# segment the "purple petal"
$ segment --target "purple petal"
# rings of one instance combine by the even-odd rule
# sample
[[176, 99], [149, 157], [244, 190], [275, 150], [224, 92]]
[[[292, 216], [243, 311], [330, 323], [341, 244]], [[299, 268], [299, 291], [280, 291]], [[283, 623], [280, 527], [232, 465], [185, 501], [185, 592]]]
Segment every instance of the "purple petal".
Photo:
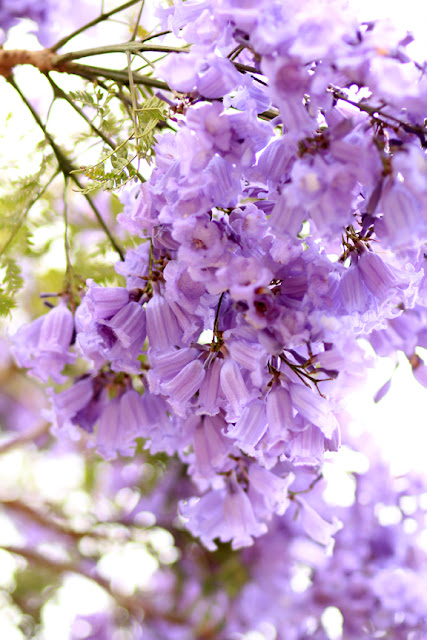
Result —
[[318, 426], [326, 437], [330, 438], [338, 425], [337, 421], [331, 410], [329, 402], [324, 398], [305, 385], [292, 383], [289, 390], [294, 408], [304, 417], [315, 425]]

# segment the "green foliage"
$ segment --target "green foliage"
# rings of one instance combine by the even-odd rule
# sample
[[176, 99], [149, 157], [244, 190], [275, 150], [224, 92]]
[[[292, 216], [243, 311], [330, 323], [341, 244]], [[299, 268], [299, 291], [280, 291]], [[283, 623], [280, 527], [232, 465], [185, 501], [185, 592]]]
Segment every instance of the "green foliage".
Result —
[[103, 190], [111, 191], [116, 190], [122, 187], [136, 176], [137, 170], [131, 163], [137, 158], [137, 154], [129, 154], [129, 150], [125, 145], [130, 142], [131, 138], [130, 136], [114, 150], [106, 155], [96, 164], [92, 166], [85, 166], [80, 169], [90, 181], [88, 185], [81, 191], [84, 195], [100, 188]]
[[[129, 135], [112, 150], [108, 150], [98, 163], [92, 166], [84, 166], [80, 169], [90, 181], [81, 192], [89, 193], [99, 188], [109, 191], [118, 190], [137, 176], [137, 168], [134, 164], [138, 159], [143, 158], [149, 161], [152, 153], [152, 149], [156, 141], [156, 133], [159, 122], [164, 121], [166, 117], [166, 110], [164, 102], [156, 97], [148, 97], [140, 108], [135, 109], [134, 114], [135, 118], [134, 122], [128, 120]], [[77, 92], [80, 100], [97, 109], [98, 114], [101, 119], [98, 127], [108, 135], [115, 133], [124, 128], [124, 120], [121, 124], [104, 104], [101, 109], [92, 96], [92, 103], [90, 101], [88, 92]], [[109, 93], [110, 99], [113, 94]]]
[[0, 257], [9, 252], [14, 245], [16, 251], [24, 254], [30, 249], [32, 235], [27, 223], [27, 217], [33, 207], [45, 194], [46, 188], [53, 178], [42, 187], [43, 178], [53, 159], [50, 154], [45, 159], [36, 173], [7, 183], [3, 188], [3, 193], [0, 198]]
[[147, 157], [156, 140], [155, 135], [157, 126], [159, 122], [165, 119], [165, 103], [155, 96], [147, 99], [143, 106], [136, 110], [138, 123], [139, 125], [137, 146], [139, 157]]
[[46, 600], [51, 598], [60, 586], [60, 577], [52, 570], [47, 567], [33, 566], [27, 566], [26, 568], [20, 569], [15, 573], [15, 581], [16, 585], [12, 594], [14, 602], [27, 614], [26, 619], [26, 627], [30, 626], [30, 631], [33, 631], [35, 626], [41, 623], [41, 612]]
[[[68, 97], [72, 102], [79, 103], [84, 106], [94, 109], [96, 113], [93, 121], [97, 128], [107, 136], [114, 136], [119, 135], [123, 127], [123, 122], [111, 109], [110, 103], [117, 94], [115, 85], [113, 84], [103, 90], [94, 84], [93, 91], [86, 90], [71, 92], [68, 93]], [[91, 132], [89, 137], [93, 137], [93, 132]]]
[[7, 316], [16, 305], [15, 298], [16, 294], [22, 287], [24, 283], [21, 273], [21, 269], [15, 260], [9, 256], [3, 256], [0, 263], [0, 267], [4, 270], [4, 274], [2, 284], [0, 288], [0, 316]]
[[79, 102], [83, 105], [91, 107], [98, 109], [99, 107], [98, 103], [95, 98], [93, 94], [88, 91], [72, 91], [68, 93], [68, 94], [72, 101]]

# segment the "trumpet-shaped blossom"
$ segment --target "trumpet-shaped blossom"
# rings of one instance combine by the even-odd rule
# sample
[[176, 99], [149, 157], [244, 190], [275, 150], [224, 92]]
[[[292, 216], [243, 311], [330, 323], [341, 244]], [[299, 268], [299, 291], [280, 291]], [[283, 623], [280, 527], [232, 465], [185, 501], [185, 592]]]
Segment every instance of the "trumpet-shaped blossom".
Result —
[[71, 312], [64, 303], [60, 303], [46, 314], [28, 325], [23, 326], [11, 337], [13, 344], [13, 353], [19, 366], [29, 369], [31, 374], [45, 382], [51, 377], [54, 382], [59, 383], [65, 382], [66, 378], [61, 372], [66, 364], [74, 363], [76, 355], [70, 352], [70, 348], [74, 332], [74, 320]]

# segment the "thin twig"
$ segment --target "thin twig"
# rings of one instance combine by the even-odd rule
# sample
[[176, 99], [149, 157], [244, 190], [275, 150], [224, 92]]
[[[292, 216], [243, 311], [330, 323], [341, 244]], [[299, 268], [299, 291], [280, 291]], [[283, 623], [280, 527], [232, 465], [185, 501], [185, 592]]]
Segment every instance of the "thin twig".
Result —
[[[90, 65], [85, 65], [77, 63], [68, 63], [63, 67], [62, 71], [92, 80], [97, 80], [98, 76], [100, 76], [115, 81], [125, 85], [129, 85], [129, 79], [127, 70], [125, 71], [109, 69], [101, 67], [97, 67]], [[171, 91], [171, 90], [168, 84], [164, 82], [148, 76], [132, 72], [134, 83], [156, 88], [167, 91]]]
[[114, 142], [104, 134], [104, 132], [94, 125], [92, 121], [81, 108], [77, 106], [73, 100], [53, 81], [49, 74], [45, 74], [54, 92], [55, 96], [66, 101], [80, 116], [84, 120], [94, 133], [104, 141], [110, 148], [114, 150], [116, 146]]
[[138, 138], [138, 128], [137, 111], [137, 107], [135, 91], [135, 86], [133, 80], [133, 76], [131, 66], [131, 52], [127, 50], [128, 77], [129, 81], [129, 90], [131, 98], [132, 104], [132, 118], [134, 130], [134, 137], [136, 142]]
[[57, 50], [61, 48], [72, 39], [76, 36], [90, 28], [106, 20], [113, 15], [126, 9], [132, 6], [141, 0], [127, 0], [129, 1], [106, 13], [102, 13], [101, 15], [87, 23], [70, 34], [60, 40], [50, 48], [52, 52], [56, 52]]
[[134, 30], [130, 39], [131, 41], [135, 40], [138, 33], [139, 24], [140, 22], [145, 3], [145, 0], [142, 0], [140, 8], [138, 14], [135, 24]]
[[[21, 547], [13, 545], [2, 545], [2, 549], [7, 552], [21, 557], [31, 564], [36, 565], [60, 575], [69, 573], [73, 573], [84, 577], [100, 586], [107, 594], [134, 617], [139, 620], [143, 617], [147, 619], [158, 619], [177, 624], [186, 624], [188, 621], [185, 615], [171, 611], [158, 610], [149, 602], [140, 596], [127, 596], [113, 588], [108, 580], [100, 576], [96, 571], [95, 567], [91, 567], [86, 558], [81, 558], [82, 563], [78, 566], [76, 562], [68, 561], [70, 562], [54, 560], [36, 550], [25, 547]], [[83, 563], [87, 565], [86, 569]]]
[[412, 133], [418, 137], [420, 137], [424, 147], [426, 145], [424, 137], [427, 135], [427, 127], [419, 125], [413, 125], [402, 120], [390, 114], [385, 113], [381, 110], [387, 105], [382, 105], [379, 107], [375, 107], [362, 101], [357, 102], [349, 98], [344, 91], [336, 87], [330, 86], [329, 89], [337, 100], [341, 100], [355, 107], [361, 111], [366, 113], [376, 122], [384, 126], [389, 127], [395, 130], [402, 129], [408, 133]]

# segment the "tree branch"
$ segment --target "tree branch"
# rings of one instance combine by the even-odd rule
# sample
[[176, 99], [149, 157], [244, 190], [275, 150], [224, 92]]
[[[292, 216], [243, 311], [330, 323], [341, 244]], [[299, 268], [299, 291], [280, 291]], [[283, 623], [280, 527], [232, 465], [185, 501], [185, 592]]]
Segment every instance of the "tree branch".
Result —
[[52, 63], [54, 66], [59, 65], [59, 66], [66, 62], [75, 60], [96, 55], [101, 55], [113, 53], [143, 52], [164, 53], [169, 53], [173, 52], [180, 53], [188, 53], [188, 47], [180, 48], [169, 46], [150, 44], [152, 45], [146, 45], [143, 41], [142, 43], [133, 41], [133, 42], [122, 43], [72, 52], [61, 55], [52, 56]]
[[387, 105], [384, 105], [377, 107], [370, 105], [362, 100], [358, 102], [350, 99], [342, 89], [330, 85], [329, 89], [336, 100], [341, 100], [357, 108], [362, 112], [366, 113], [377, 123], [395, 130], [402, 129], [406, 132], [416, 135], [421, 141], [423, 148], [427, 145], [425, 138], [427, 134], [427, 127], [419, 125], [414, 125], [406, 122], [390, 114], [385, 113], [381, 110]]

